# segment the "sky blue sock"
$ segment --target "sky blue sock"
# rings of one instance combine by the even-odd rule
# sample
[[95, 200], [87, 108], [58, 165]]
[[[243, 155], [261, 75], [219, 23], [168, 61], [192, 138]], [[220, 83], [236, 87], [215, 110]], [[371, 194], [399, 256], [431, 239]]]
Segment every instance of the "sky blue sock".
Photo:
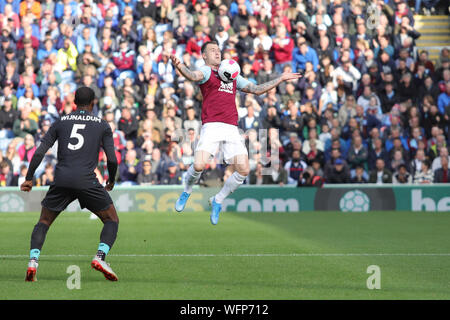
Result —
[[30, 250], [30, 259], [34, 259], [38, 260], [40, 255], [40, 250], [38, 249], [34, 249]]
[[98, 251], [102, 251], [106, 254], [104, 255], [108, 254], [109, 250], [110, 250], [110, 246], [104, 243], [100, 243], [98, 247]]

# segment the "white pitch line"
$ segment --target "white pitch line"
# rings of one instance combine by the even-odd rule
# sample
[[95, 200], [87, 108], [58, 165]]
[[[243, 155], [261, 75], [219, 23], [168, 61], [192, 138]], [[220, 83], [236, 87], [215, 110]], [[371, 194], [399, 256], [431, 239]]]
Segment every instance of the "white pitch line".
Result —
[[[408, 256], [412, 257], [429, 256], [450, 256], [450, 253], [289, 253], [285, 254], [271, 253], [250, 253], [248, 254], [110, 254], [109, 257], [361, 257], [365, 256], [369, 257], [374, 256]], [[43, 254], [41, 257], [53, 258], [66, 257], [91, 257], [94, 255], [80, 254], [75, 254], [47, 255]], [[21, 258], [28, 257], [28, 255], [0, 255], [0, 259], [17, 258]]]

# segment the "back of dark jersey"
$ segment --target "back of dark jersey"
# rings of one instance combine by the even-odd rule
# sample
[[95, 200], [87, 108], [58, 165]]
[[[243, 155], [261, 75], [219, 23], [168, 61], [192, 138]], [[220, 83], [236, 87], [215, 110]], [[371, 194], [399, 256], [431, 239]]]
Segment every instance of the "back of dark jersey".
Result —
[[79, 189], [87, 188], [98, 182], [94, 171], [98, 165], [99, 153], [101, 147], [114, 151], [114, 147], [111, 129], [107, 122], [99, 118], [84, 110], [78, 110], [67, 115], [63, 116], [56, 122], [52, 126], [42, 142], [43, 143], [52, 145], [58, 139], [58, 151], [57, 155], [58, 161], [55, 171], [55, 186]]

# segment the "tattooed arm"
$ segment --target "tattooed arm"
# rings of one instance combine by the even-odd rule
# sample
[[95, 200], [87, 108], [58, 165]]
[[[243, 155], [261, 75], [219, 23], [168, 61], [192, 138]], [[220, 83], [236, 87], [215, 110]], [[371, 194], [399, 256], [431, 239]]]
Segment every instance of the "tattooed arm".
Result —
[[284, 81], [297, 79], [301, 77], [301, 74], [297, 73], [283, 73], [282, 75], [270, 81], [257, 85], [250, 83], [248, 85], [241, 89], [241, 91], [254, 94], [259, 95], [263, 94], [275, 87], [279, 85], [280, 83]]
[[175, 55], [171, 54], [170, 58], [172, 61], [172, 63], [181, 74], [187, 79], [195, 82], [203, 80], [204, 76], [202, 72], [198, 70], [194, 71], [192, 71], [183, 64], [181, 62]]

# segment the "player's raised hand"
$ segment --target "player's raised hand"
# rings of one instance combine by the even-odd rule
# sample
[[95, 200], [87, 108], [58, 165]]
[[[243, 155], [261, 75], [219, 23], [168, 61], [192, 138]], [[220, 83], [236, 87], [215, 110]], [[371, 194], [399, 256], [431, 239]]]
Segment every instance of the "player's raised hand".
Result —
[[176, 67], [178, 67], [181, 62], [175, 55], [176, 54], [170, 54], [169, 57], [172, 62], [172, 64]]
[[32, 189], [33, 183], [34, 182], [30, 181], [27, 180], [23, 182], [20, 187], [21, 191], [28, 192], [30, 192]]
[[105, 189], [108, 191], [112, 191], [114, 187], [115, 183], [116, 182], [112, 182], [108, 181], [106, 184]]
[[282, 80], [285, 81], [298, 79], [302, 77], [302, 74], [298, 73], [296, 73], [286, 72], [282, 74]]

